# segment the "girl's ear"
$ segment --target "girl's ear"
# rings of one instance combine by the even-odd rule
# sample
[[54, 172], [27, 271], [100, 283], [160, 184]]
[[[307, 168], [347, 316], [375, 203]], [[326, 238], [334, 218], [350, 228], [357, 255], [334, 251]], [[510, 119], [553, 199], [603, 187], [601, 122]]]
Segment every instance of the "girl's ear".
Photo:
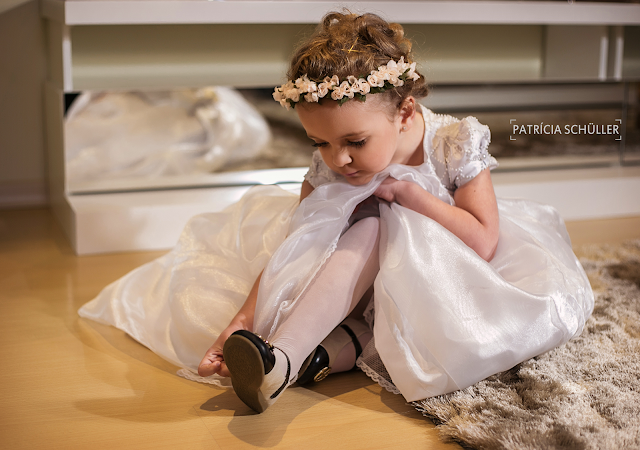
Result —
[[414, 97], [410, 96], [404, 100], [400, 106], [399, 110], [399, 114], [401, 121], [400, 125], [408, 130], [413, 124], [416, 115], [416, 111], [417, 105]]

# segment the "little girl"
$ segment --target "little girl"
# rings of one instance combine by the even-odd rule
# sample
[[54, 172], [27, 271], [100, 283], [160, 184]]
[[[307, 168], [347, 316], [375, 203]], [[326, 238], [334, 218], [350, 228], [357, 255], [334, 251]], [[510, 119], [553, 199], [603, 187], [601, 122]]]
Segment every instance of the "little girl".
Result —
[[274, 91], [274, 98], [288, 109], [294, 108], [316, 149], [298, 200], [275, 186], [253, 188], [240, 202], [221, 213], [198, 216], [189, 222], [176, 249], [167, 255], [140, 268], [105, 289], [97, 299], [81, 308], [80, 315], [118, 326], [163, 357], [185, 369], [179, 373], [190, 379], [224, 385], [227, 376], [240, 399], [259, 413], [271, 405], [297, 377], [303, 383], [357, 365], [382, 386], [413, 401], [461, 389], [559, 345], [579, 334], [594, 305], [587, 277], [571, 250], [565, 226], [553, 208], [523, 200], [496, 200], [489, 171], [498, 164], [488, 153], [489, 129], [470, 116], [462, 120], [433, 113], [416, 102], [428, 93], [424, 77], [416, 70], [402, 27], [368, 13], [360, 16], [332, 12], [323, 19], [314, 36], [294, 53], [288, 75], [289, 81]]

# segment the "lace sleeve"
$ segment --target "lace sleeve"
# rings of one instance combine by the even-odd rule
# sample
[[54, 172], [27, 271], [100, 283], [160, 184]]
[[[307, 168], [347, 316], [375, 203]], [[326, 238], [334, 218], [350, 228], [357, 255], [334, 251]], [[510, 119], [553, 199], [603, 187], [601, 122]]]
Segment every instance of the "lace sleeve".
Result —
[[313, 154], [311, 163], [308, 171], [305, 175], [304, 179], [310, 183], [312, 187], [316, 188], [321, 185], [335, 180], [341, 177], [341, 175], [334, 172], [324, 163], [318, 149]]
[[480, 124], [475, 117], [467, 117], [458, 122], [439, 128], [433, 140], [433, 150], [432, 157], [446, 166], [446, 173], [448, 180], [443, 180], [447, 186], [451, 190], [461, 187], [487, 168], [492, 169], [498, 166], [496, 159], [489, 154], [488, 149], [490, 141], [490, 130], [486, 125]]

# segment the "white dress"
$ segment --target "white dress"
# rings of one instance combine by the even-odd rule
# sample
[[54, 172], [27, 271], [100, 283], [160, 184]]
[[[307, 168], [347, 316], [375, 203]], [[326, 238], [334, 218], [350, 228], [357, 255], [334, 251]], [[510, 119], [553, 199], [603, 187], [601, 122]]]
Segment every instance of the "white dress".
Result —
[[[593, 307], [593, 296], [587, 277], [572, 251], [564, 223], [552, 207], [524, 200], [499, 199], [500, 235], [495, 257], [488, 263], [437, 222], [395, 203], [381, 203], [380, 271], [374, 283], [373, 310], [369, 312], [375, 338], [357, 364], [383, 386], [413, 401], [461, 389], [562, 344], [580, 332]], [[356, 206], [371, 195], [387, 175], [416, 183], [446, 203], [454, 204], [453, 191], [484, 170], [498, 165], [487, 151], [491, 133], [472, 116], [462, 120], [423, 109], [425, 162], [418, 167], [391, 165], [364, 186], [351, 186], [339, 175], [330, 171], [316, 153], [306, 178], [316, 189], [298, 206], [297, 197], [274, 186], [254, 187], [236, 204], [222, 212], [197, 216], [188, 223], [174, 251], [137, 269], [104, 289], [98, 297], [80, 309], [80, 315], [120, 328], [164, 358], [184, 369], [179, 374], [195, 380], [228, 386], [228, 380], [215, 376], [202, 379], [195, 372], [201, 357], [238, 311], [258, 274], [264, 269], [256, 310], [255, 331], [268, 338], [297, 305], [297, 300], [334, 249]]]

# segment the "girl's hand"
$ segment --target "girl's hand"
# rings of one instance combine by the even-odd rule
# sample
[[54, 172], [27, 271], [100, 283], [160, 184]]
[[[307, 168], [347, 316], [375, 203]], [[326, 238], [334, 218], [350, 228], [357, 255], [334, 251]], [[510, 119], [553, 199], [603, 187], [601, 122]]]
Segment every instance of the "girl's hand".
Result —
[[364, 200], [356, 206], [352, 214], [353, 215], [354, 215], [358, 212], [360, 208], [372, 202], [377, 206], [378, 202], [378, 201], [374, 195], [371, 196]]
[[234, 317], [234, 319], [227, 328], [223, 331], [215, 342], [207, 351], [200, 363], [198, 369], [198, 374], [204, 377], [209, 376], [214, 374], [218, 374], [224, 377], [229, 377], [230, 374], [224, 361], [223, 354], [223, 346], [229, 336], [234, 332], [238, 330], [245, 329], [251, 331], [251, 327], [246, 326], [245, 322]]
[[391, 203], [397, 201], [397, 197], [399, 190], [403, 187], [403, 182], [395, 179], [389, 176], [382, 183], [376, 190], [373, 195]]

